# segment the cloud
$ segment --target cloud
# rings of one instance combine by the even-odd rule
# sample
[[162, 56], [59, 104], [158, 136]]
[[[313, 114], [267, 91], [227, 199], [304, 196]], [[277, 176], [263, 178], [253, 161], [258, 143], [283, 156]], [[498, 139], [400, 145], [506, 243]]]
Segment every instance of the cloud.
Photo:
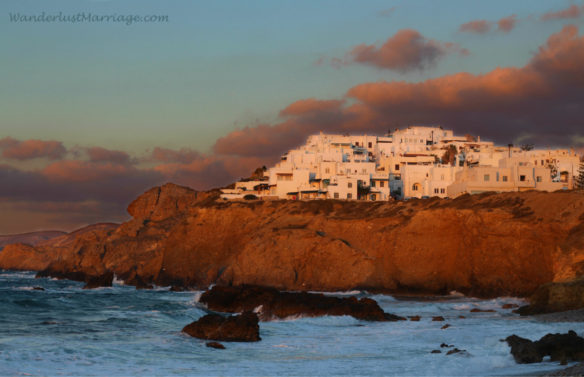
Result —
[[14, 160], [28, 160], [38, 158], [46, 158], [54, 160], [64, 157], [67, 151], [61, 142], [57, 141], [27, 140], [21, 141], [9, 137], [0, 139], [0, 147], [2, 150], [2, 157]]
[[322, 100], [308, 99], [295, 102], [280, 112], [286, 119], [273, 125], [265, 124], [236, 130], [216, 141], [214, 153], [248, 157], [261, 157], [271, 161], [276, 160], [281, 154], [305, 141], [308, 135], [322, 131], [343, 133], [348, 132], [371, 132], [382, 133], [399, 126], [403, 127], [414, 123], [429, 124], [439, 124], [462, 133], [470, 132], [501, 143], [506, 143], [523, 135], [532, 135], [528, 141], [541, 145], [571, 145], [574, 136], [584, 135], [584, 120], [582, 104], [584, 100], [584, 37], [579, 36], [576, 26], [566, 26], [559, 32], [551, 36], [524, 67], [497, 68], [484, 74], [457, 73], [414, 83], [399, 81], [364, 83], [353, 87], [345, 93], [344, 100], [333, 103]]
[[87, 149], [87, 153], [91, 162], [110, 162], [120, 164], [126, 164], [130, 162], [130, 158], [129, 154], [123, 151], [115, 150], [110, 150], [105, 148], [99, 147], [92, 147]]
[[583, 13], [584, 6], [580, 7], [574, 4], [563, 10], [555, 11], [550, 11], [544, 14], [540, 18], [540, 20], [544, 21], [562, 19], [568, 19], [579, 18]]
[[402, 29], [393, 36], [388, 39], [382, 46], [378, 47], [374, 45], [362, 44], [355, 46], [347, 55], [347, 62], [353, 62], [370, 65], [380, 68], [385, 69], [395, 70], [403, 73], [414, 70], [423, 70], [435, 65], [439, 59], [448, 54], [457, 53], [464, 55], [469, 54], [467, 50], [454, 43], [444, 43], [426, 38], [416, 30], [410, 29]]
[[462, 24], [459, 28], [459, 32], [464, 32], [480, 34], [484, 34], [490, 31], [492, 26], [492, 22], [485, 20], [475, 20]]
[[395, 6], [394, 6], [387, 9], [382, 10], [378, 12], [378, 15], [382, 17], [389, 17], [396, 11], [397, 7]]
[[188, 163], [201, 159], [202, 155], [197, 151], [191, 149], [185, 148], [179, 150], [175, 150], [159, 147], [155, 147], [152, 153], [151, 159], [155, 161], [163, 162], [167, 163], [171, 162]]
[[515, 14], [512, 15], [507, 17], [501, 18], [501, 19], [497, 21], [498, 30], [507, 33], [511, 31], [515, 28], [517, 22], [517, 18]]
[[494, 25], [497, 25], [497, 31], [508, 33], [514, 29], [518, 21], [517, 16], [514, 14], [509, 16], [502, 18], [495, 22], [482, 19], [480, 20], [475, 20], [462, 24], [459, 28], [459, 32], [471, 33], [478, 34], [485, 34], [491, 32], [493, 29]]

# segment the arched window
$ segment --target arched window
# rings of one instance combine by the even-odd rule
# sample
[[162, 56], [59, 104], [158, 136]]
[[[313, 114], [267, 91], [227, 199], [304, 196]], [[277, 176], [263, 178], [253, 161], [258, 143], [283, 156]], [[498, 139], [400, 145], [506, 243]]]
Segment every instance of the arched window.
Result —
[[414, 191], [418, 191], [420, 188], [420, 184], [416, 183], [414, 185], [413, 183], [412, 190]]

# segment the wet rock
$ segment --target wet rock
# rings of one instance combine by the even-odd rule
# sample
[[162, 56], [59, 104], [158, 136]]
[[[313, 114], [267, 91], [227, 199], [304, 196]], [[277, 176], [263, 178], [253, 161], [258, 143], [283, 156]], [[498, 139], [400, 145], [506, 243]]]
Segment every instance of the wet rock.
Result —
[[38, 291], [44, 291], [46, 290], [42, 287], [35, 286], [34, 288], [33, 286], [33, 290]]
[[507, 337], [506, 340], [511, 349], [511, 353], [517, 363], [532, 363], [541, 362], [545, 356], [550, 356], [551, 361], [584, 361], [584, 338], [580, 337], [572, 330], [565, 334], [547, 334], [539, 340], [534, 342], [530, 340], [514, 335]]
[[443, 330], [449, 328], [451, 325], [450, 324], [446, 324], [440, 328]]
[[183, 292], [187, 290], [185, 287], [181, 286], [174, 285], [170, 287], [169, 291], [174, 292]]
[[516, 304], [507, 303], [507, 304], [502, 305], [502, 309], [514, 309], [520, 307]]
[[438, 354], [443, 352], [439, 350], [438, 350], [432, 350], [431, 353], [434, 354]]
[[421, 317], [419, 316], [408, 316], [409, 320], [412, 321], [420, 321]]
[[207, 342], [206, 345], [208, 347], [218, 349], [225, 349], [225, 346], [218, 342]]
[[262, 320], [270, 320], [276, 318], [283, 318], [300, 315], [315, 317], [316, 316], [331, 315], [335, 316], [348, 315], [361, 320], [374, 321], [392, 321], [405, 320], [405, 318], [384, 312], [374, 300], [367, 298], [358, 299], [354, 297], [334, 297], [321, 294], [302, 292], [281, 292], [273, 288], [249, 285], [243, 285], [234, 287], [216, 286], [206, 292], [200, 297], [200, 302], [212, 310], [231, 313], [249, 311], [256, 311]]
[[193, 337], [210, 340], [225, 341], [253, 342], [261, 340], [259, 333], [259, 320], [256, 314], [252, 312], [246, 312], [240, 315], [224, 317], [218, 314], [208, 314], [202, 317], [198, 320], [184, 327], [182, 331]]
[[440, 316], [434, 316], [433, 318], [432, 316], [432, 321], [444, 321], [444, 317]]
[[442, 348], [449, 348], [453, 347], [453, 345], [449, 345], [445, 343], [443, 343], [439, 346]]
[[86, 276], [85, 281], [85, 285], [82, 289], [92, 289], [102, 287], [112, 287], [114, 275], [113, 272], [107, 272], [103, 274], [96, 276]]
[[461, 319], [465, 319], [466, 317], [462, 315], [459, 315], [458, 318]]
[[505, 339], [511, 348], [511, 352], [516, 362], [520, 364], [541, 362], [543, 358], [535, 344], [531, 340], [512, 335]]
[[496, 312], [495, 310], [491, 309], [484, 309], [474, 308], [469, 311], [472, 313], [491, 313]]
[[466, 350], [461, 350], [457, 348], [453, 348], [455, 349], [449, 350], [446, 354], [446, 355], [459, 354], [459, 353], [461, 354], [466, 353]]
[[584, 277], [573, 281], [552, 283], [542, 285], [530, 296], [529, 300], [530, 304], [519, 308], [515, 312], [521, 315], [529, 315], [559, 312], [584, 308]]

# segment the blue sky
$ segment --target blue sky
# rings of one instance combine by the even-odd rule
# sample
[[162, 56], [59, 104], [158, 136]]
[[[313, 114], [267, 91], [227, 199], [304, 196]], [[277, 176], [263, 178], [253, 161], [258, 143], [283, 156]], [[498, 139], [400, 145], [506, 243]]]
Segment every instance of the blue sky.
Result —
[[[535, 19], [544, 12], [569, 6], [571, 1], [446, 1], [247, 1], [129, 1], [124, 0], [26, 1], [1, 2], [0, 42], [3, 58], [0, 80], [5, 88], [0, 93], [0, 127], [3, 135], [21, 139], [36, 138], [61, 140], [68, 144], [96, 144], [142, 152], [156, 145], [172, 148], [191, 147], [207, 152], [216, 139], [233, 129], [258, 122], [272, 122], [283, 107], [300, 98], [337, 98], [352, 86], [365, 82], [384, 80], [418, 81], [460, 71], [475, 73], [486, 72], [497, 66], [523, 65], [552, 32], [561, 29], [561, 22], [540, 23]], [[361, 43], [381, 43], [403, 28], [414, 28], [428, 38], [459, 43], [472, 53], [467, 57], [448, 57], [431, 70], [403, 74], [365, 66], [349, 66], [336, 69], [328, 65], [314, 65], [320, 57], [342, 57], [351, 47]], [[36, 14], [43, 13], [147, 14], [168, 15], [168, 23], [124, 24], [10, 23], [9, 13]], [[459, 24], [475, 19], [496, 20], [515, 13], [522, 20], [510, 36], [499, 33], [477, 36], [458, 32]], [[396, 7], [388, 17], [379, 12]]]

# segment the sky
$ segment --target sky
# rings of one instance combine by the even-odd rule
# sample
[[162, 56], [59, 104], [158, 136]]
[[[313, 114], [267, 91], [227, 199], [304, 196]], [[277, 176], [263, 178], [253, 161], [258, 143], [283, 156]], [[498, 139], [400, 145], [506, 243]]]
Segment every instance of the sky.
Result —
[[105, 221], [121, 222], [128, 218], [125, 208], [137, 195], [158, 184], [172, 182], [201, 190], [222, 186], [249, 175], [257, 166], [271, 166], [282, 153], [304, 142], [309, 134], [326, 132], [384, 134], [389, 130], [414, 124], [441, 125], [460, 134], [470, 133], [498, 143], [532, 143], [539, 147], [584, 147], [584, 4], [583, 0], [477, 1], [286, 0], [228, 1], [74, 0], [8, 0], [0, 2], [0, 83], [0, 235], [38, 230], [72, 230], [90, 223]]

